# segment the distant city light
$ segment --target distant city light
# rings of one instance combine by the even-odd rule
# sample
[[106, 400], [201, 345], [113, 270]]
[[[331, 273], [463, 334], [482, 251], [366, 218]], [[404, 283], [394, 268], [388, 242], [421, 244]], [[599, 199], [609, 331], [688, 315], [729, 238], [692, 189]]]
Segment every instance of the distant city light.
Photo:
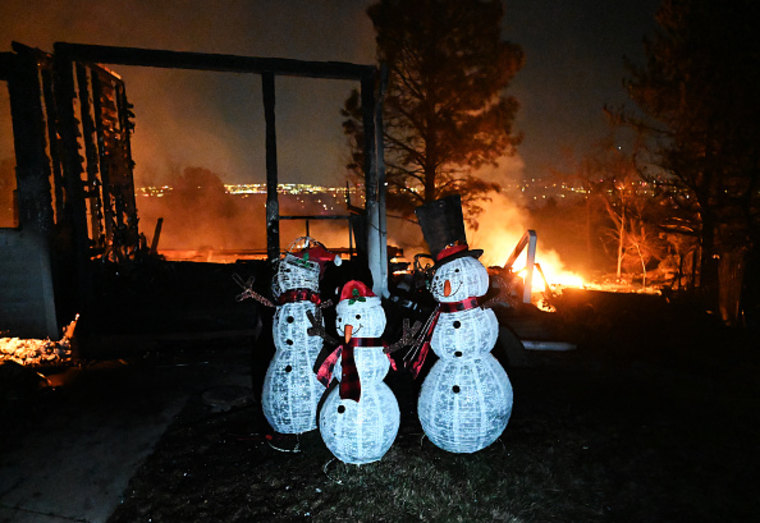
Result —
[[[277, 193], [281, 194], [302, 195], [314, 194], [312, 195], [327, 195], [344, 197], [347, 191], [349, 195], [363, 197], [363, 188], [359, 187], [334, 187], [309, 184], [282, 183], [278, 185]], [[252, 183], [250, 184], [224, 184], [226, 194], [239, 195], [267, 194], [267, 187], [266, 183]], [[167, 185], [161, 186], [145, 186], [136, 188], [136, 193], [141, 196], [148, 197], [161, 197], [172, 192], [174, 188]], [[203, 189], [199, 185], [198, 189]]]

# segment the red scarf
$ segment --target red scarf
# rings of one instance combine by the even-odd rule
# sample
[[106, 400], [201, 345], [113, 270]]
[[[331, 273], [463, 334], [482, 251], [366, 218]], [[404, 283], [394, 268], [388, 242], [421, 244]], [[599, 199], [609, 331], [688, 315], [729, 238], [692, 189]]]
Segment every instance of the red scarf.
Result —
[[287, 291], [280, 295], [278, 299], [278, 304], [282, 305], [286, 303], [291, 303], [299, 301], [310, 301], [317, 305], [319, 305], [321, 301], [319, 294], [309, 289], [301, 288]]
[[413, 379], [417, 377], [424, 363], [430, 348], [430, 340], [441, 313], [452, 313], [472, 309], [480, 306], [478, 297], [469, 297], [461, 301], [455, 302], [440, 302], [427, 322], [427, 328], [422, 331], [423, 335], [419, 338], [405, 358], [405, 366], [409, 368], [412, 375]]
[[[361, 386], [357, 369], [354, 357], [354, 348], [363, 346], [388, 347], [380, 338], [352, 338], [349, 343], [337, 347], [324, 361], [319, 367], [317, 371], [317, 378], [326, 388], [332, 380], [334, 367], [339, 357], [341, 358], [341, 369], [342, 373], [340, 382], [339, 393], [341, 399], [352, 399], [358, 402], [361, 394]], [[394, 361], [389, 354], [386, 354], [391, 363], [391, 367], [396, 371], [396, 366]]]

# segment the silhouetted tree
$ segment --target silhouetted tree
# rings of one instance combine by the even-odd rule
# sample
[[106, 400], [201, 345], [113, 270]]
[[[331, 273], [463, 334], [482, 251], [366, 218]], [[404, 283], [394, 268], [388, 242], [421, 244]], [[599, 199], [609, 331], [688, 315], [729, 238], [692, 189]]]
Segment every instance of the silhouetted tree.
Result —
[[[524, 61], [520, 47], [501, 39], [502, 2], [494, 0], [382, 0], [366, 10], [376, 30], [377, 58], [389, 67], [389, 79], [384, 104], [384, 137], [386, 174], [388, 185], [387, 206], [409, 216], [415, 206], [454, 193], [460, 193], [471, 218], [481, 210], [476, 202], [485, 198], [488, 192], [500, 190], [498, 185], [478, 178], [472, 174], [475, 169], [488, 164], [495, 164], [500, 156], [513, 154], [521, 138], [514, 133], [512, 126], [518, 106], [518, 102], [504, 91]], [[348, 166], [358, 174], [363, 163], [362, 149], [363, 139], [359, 95], [355, 90], [345, 104], [342, 114], [346, 117], [344, 128], [352, 147], [352, 163]]]
[[717, 2], [710, 0], [664, 0], [656, 16], [659, 27], [652, 38], [645, 40], [646, 63], [640, 67], [628, 62], [630, 77], [626, 82], [629, 94], [640, 110], [640, 115], [623, 114], [623, 119], [648, 134], [653, 143], [653, 161], [668, 174], [672, 202], [679, 206], [686, 216], [694, 215], [701, 244], [701, 284], [710, 306], [716, 306], [718, 295], [718, 260], [733, 258], [748, 246], [759, 241], [760, 202], [760, 107], [756, 99], [760, 88], [760, 42], [756, 34], [760, 19], [760, 5], [752, 0]]
[[570, 172], [554, 171], [554, 177], [585, 191], [585, 225], [589, 253], [598, 248], [600, 239], [605, 252], [611, 252], [615, 262], [616, 278], [621, 280], [624, 270], [641, 270], [643, 284], [646, 285], [648, 264], [652, 260], [660, 259], [664, 254], [664, 244], [660, 237], [659, 230], [661, 207], [652, 186], [642, 177], [641, 168], [637, 163], [637, 155], [640, 145], [637, 140], [631, 148], [616, 145], [614, 128], [611, 133], [578, 161]]

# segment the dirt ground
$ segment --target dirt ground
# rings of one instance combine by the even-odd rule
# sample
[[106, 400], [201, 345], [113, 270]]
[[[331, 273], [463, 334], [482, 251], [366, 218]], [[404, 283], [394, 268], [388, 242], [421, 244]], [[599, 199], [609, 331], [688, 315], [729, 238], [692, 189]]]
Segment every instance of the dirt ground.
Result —
[[760, 518], [760, 502], [757, 498], [760, 430], [760, 349], [755, 338], [745, 331], [724, 329], [708, 316], [663, 299], [586, 299], [585, 303], [565, 304], [557, 312], [568, 323], [564, 334], [577, 344], [577, 350], [563, 353], [529, 353], [516, 365], [497, 347], [493, 353], [505, 364], [516, 395], [512, 417], [500, 440], [476, 454], [457, 455], [440, 450], [424, 437], [415, 412], [419, 385], [402, 372], [385, 379], [398, 397], [402, 413], [401, 430], [391, 450], [377, 463], [356, 467], [334, 460], [316, 431], [301, 436], [296, 454], [276, 451], [254, 395], [223, 412], [211, 407], [200, 394], [190, 400], [132, 480], [110, 522], [161, 521], [748, 521]]

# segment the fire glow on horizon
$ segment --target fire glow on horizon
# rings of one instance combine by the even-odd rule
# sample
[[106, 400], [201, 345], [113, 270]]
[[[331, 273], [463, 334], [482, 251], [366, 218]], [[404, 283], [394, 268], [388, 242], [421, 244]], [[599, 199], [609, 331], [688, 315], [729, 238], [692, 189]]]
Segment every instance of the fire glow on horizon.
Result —
[[[524, 209], [514, 203], [514, 199], [502, 194], [496, 194], [484, 206], [484, 211], [479, 218], [480, 227], [476, 229], [468, 228], [467, 235], [471, 247], [485, 250], [481, 260], [485, 265], [502, 267], [526, 230], [530, 228], [530, 222]], [[567, 269], [556, 251], [548, 248], [541, 242], [541, 232], [539, 229], [536, 259], [550, 287], [583, 287], [585, 282], [581, 275]], [[287, 198], [309, 195], [325, 195], [333, 198], [336, 203], [344, 199], [347, 191], [351, 193], [353, 202], [363, 203], [363, 192], [356, 187], [330, 187], [311, 184], [279, 184], [278, 193]], [[426, 251], [420, 232], [417, 228], [410, 228], [406, 222], [399, 226], [389, 222], [389, 243], [401, 247], [407, 254], [406, 258], [412, 258], [414, 253]], [[226, 195], [241, 197], [265, 194], [267, 185], [263, 184], [225, 184]], [[314, 223], [320, 239], [334, 247], [346, 247], [347, 237], [345, 232], [331, 231], [332, 227], [325, 228], [323, 224]], [[162, 253], [170, 259], [194, 259], [198, 257], [196, 245], [183, 245], [169, 250], [161, 249]], [[252, 246], [237, 245], [219, 246], [203, 256], [214, 256], [214, 261], [224, 261], [231, 257], [235, 259], [236, 251]], [[137, 187], [137, 195], [145, 197], [159, 198], [173, 192], [172, 186], [152, 187]], [[543, 292], [545, 284], [540, 272], [534, 270], [533, 285], [534, 294], [539, 295]], [[526, 256], [524, 252], [517, 260], [512, 268], [517, 275], [524, 278]], [[243, 224], [233, 221], [235, 230], [247, 230]], [[314, 209], [315, 214], [325, 212], [321, 209]], [[314, 205], [303, 201], [301, 205]], [[331, 208], [331, 212], [338, 212], [337, 208]]]
[[[468, 228], [467, 233], [469, 242], [473, 248], [483, 249], [481, 260], [486, 266], [496, 266], [503, 267], [523, 235], [530, 228], [525, 212], [504, 195], [498, 193], [486, 207], [479, 219], [480, 226], [476, 229]], [[541, 231], [539, 230], [536, 256], [535, 260], [540, 266], [549, 285], [563, 287], [583, 287], [586, 281], [580, 274], [567, 269], [556, 251], [544, 247], [541, 242]], [[524, 279], [525, 266], [527, 262], [527, 255], [524, 251], [513, 264], [513, 272]], [[545, 287], [539, 273], [534, 271], [532, 283], [533, 294], [541, 293]]]

